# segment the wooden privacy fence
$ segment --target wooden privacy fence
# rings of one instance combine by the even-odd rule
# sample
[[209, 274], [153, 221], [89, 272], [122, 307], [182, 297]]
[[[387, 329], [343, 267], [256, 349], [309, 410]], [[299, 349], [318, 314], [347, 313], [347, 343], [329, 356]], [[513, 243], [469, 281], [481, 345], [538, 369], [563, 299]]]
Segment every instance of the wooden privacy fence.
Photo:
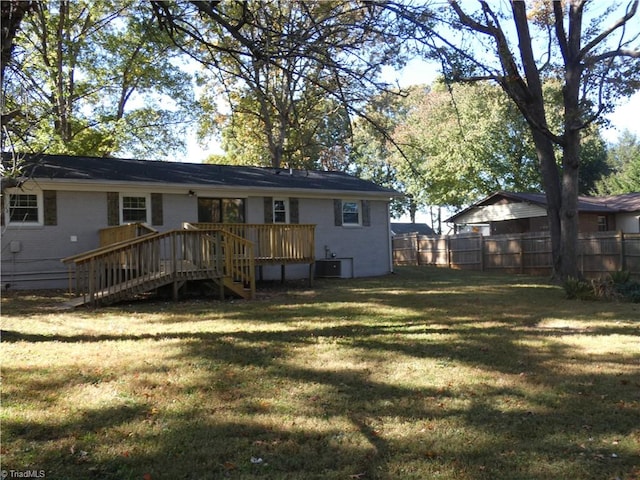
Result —
[[[518, 234], [483, 236], [479, 234], [469, 234], [450, 236], [425, 236], [414, 234], [397, 235], [393, 239], [393, 257], [395, 265], [430, 265], [461, 269], [485, 271], [499, 271], [537, 275], [547, 275], [551, 273], [551, 241], [548, 233], [526, 233]], [[640, 275], [640, 233], [606, 232], [582, 233], [576, 246], [580, 271], [587, 277], [601, 277], [608, 273], [626, 269], [635, 275]]]

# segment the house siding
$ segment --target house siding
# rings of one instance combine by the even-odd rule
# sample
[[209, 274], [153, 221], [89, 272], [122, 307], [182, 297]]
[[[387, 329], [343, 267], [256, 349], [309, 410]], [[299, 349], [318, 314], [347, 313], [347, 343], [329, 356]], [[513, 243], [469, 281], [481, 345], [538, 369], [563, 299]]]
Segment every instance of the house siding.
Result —
[[[354, 277], [375, 276], [391, 273], [391, 261], [387, 260], [390, 249], [390, 236], [388, 203], [384, 201], [368, 200], [368, 206], [370, 226], [347, 226], [335, 225], [334, 199], [321, 199], [299, 198], [299, 223], [304, 224], [315, 224], [315, 259], [321, 260], [335, 253], [335, 259], [343, 259], [346, 268]], [[308, 265], [286, 265], [285, 276], [290, 279], [304, 278], [309, 275]], [[262, 213], [263, 202], [261, 198], [249, 198], [249, 223], [264, 223], [261, 221], [252, 221], [251, 217]], [[263, 271], [263, 278], [267, 280], [279, 279], [281, 275], [281, 266], [264, 266]]]
[[627, 233], [640, 233], [640, 214], [636, 213], [623, 213], [616, 215], [616, 225], [617, 229]]
[[[110, 225], [110, 213], [114, 196], [123, 193], [154, 194], [156, 203], [161, 201], [162, 225], [154, 225], [158, 232], [181, 228], [183, 222], [197, 222], [197, 196], [186, 193], [170, 193], [152, 189], [128, 188], [120, 191], [55, 191], [56, 225], [29, 226], [11, 225], [5, 226], [2, 238], [2, 285], [15, 289], [67, 288], [69, 284], [67, 267], [59, 260], [99, 247], [99, 230]], [[316, 224], [315, 249], [317, 259], [325, 259], [325, 247], [338, 258], [348, 259], [354, 276], [375, 276], [391, 272], [389, 217], [387, 200], [373, 200], [351, 196], [346, 199], [368, 202], [368, 219], [371, 226], [336, 226], [334, 220], [334, 198], [305, 198], [296, 193], [299, 224]], [[264, 223], [264, 196], [245, 196], [246, 223]], [[309, 274], [309, 265], [287, 265], [285, 272], [287, 278], [306, 278]], [[269, 267], [263, 268], [263, 279], [280, 279], [281, 266]], [[198, 196], [237, 198], [244, 196], [205, 190], [198, 192]], [[12, 252], [11, 242], [18, 242], [20, 251]]]
[[[60, 262], [61, 258], [73, 255], [95, 248], [99, 241], [98, 230], [107, 226], [106, 207], [106, 192], [80, 192], [56, 191], [57, 224], [37, 226], [6, 225], [2, 237], [2, 284], [4, 288], [27, 289], [64, 288], [68, 287], [68, 276], [66, 267]], [[16, 251], [12, 252], [12, 241]]]
[[[546, 200], [543, 194], [498, 192], [452, 216], [444, 221], [456, 225], [490, 223], [492, 233], [516, 233], [548, 231], [546, 212]], [[640, 233], [640, 192], [599, 197], [578, 197], [579, 216], [578, 223], [579, 232], [583, 233], [596, 232], [602, 229], [609, 231], [621, 231], [625, 233]], [[528, 226], [521, 222], [527, 219], [531, 222]]]
[[325, 246], [330, 255], [335, 254], [336, 258], [344, 258], [353, 259], [353, 270], [354, 276], [373, 276], [386, 274], [391, 271], [390, 262], [381, 257], [381, 253], [389, 251], [390, 238], [388, 206], [387, 202], [370, 200], [369, 205], [370, 226], [336, 226], [334, 216], [332, 199], [312, 200], [305, 202], [304, 209], [301, 205], [301, 223], [313, 223], [318, 225], [316, 229], [316, 259], [325, 259]]
[[505, 202], [491, 205], [481, 206], [469, 211], [463, 215], [459, 216], [455, 222], [458, 224], [488, 223], [497, 218], [504, 220], [515, 220], [524, 218], [541, 217], [546, 216], [546, 210], [537, 205], [525, 203], [503, 203]]

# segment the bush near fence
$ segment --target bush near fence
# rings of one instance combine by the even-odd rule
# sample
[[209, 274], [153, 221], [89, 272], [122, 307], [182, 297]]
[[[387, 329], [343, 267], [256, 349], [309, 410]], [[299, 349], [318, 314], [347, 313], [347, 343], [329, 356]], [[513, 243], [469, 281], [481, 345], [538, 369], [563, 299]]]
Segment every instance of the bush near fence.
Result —
[[[550, 235], [546, 232], [484, 236], [480, 234], [466, 234], [450, 236], [426, 236], [414, 234], [397, 235], [393, 239], [393, 257], [395, 265], [429, 265], [459, 269], [466, 269], [484, 271], [500, 271], [508, 273], [519, 273], [535, 275], [550, 275], [552, 260]], [[576, 246], [580, 271], [587, 278], [598, 278], [615, 271], [626, 270], [635, 276], [640, 276], [640, 233], [606, 232], [582, 233]]]

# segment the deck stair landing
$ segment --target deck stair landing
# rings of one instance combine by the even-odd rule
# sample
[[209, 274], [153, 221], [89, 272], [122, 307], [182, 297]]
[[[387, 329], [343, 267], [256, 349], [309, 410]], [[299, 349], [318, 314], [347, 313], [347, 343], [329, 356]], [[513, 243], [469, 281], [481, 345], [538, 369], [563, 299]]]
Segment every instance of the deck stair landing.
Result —
[[210, 229], [183, 229], [160, 233], [150, 233], [67, 258], [62, 261], [69, 265], [75, 279], [75, 292], [79, 296], [69, 302], [69, 306], [79, 306], [87, 304], [94, 306], [125, 300], [140, 294], [153, 291], [161, 287], [172, 285], [174, 298], [178, 297], [179, 289], [185, 282], [195, 280], [209, 280], [218, 285], [221, 297], [228, 291], [243, 298], [252, 298], [255, 294], [255, 281], [253, 243], [220, 228]]

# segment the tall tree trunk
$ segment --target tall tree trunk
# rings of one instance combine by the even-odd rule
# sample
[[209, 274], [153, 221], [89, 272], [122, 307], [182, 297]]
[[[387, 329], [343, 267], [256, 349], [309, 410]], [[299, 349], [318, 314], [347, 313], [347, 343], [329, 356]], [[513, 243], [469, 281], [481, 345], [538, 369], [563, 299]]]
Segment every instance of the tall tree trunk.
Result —
[[561, 273], [563, 278], [572, 277], [576, 278], [580, 276], [577, 251], [578, 245], [579, 219], [578, 209], [579, 163], [580, 131], [575, 131], [565, 134], [566, 143], [563, 150], [562, 198], [561, 207], [561, 242], [560, 251], [562, 258]]
[[532, 134], [539, 163], [547, 204], [547, 211], [548, 221], [552, 250], [552, 278], [557, 279], [562, 277], [564, 258], [562, 254], [562, 231], [561, 226], [562, 192], [560, 178], [556, 161], [553, 142], [545, 133], [533, 128], [531, 128]]

